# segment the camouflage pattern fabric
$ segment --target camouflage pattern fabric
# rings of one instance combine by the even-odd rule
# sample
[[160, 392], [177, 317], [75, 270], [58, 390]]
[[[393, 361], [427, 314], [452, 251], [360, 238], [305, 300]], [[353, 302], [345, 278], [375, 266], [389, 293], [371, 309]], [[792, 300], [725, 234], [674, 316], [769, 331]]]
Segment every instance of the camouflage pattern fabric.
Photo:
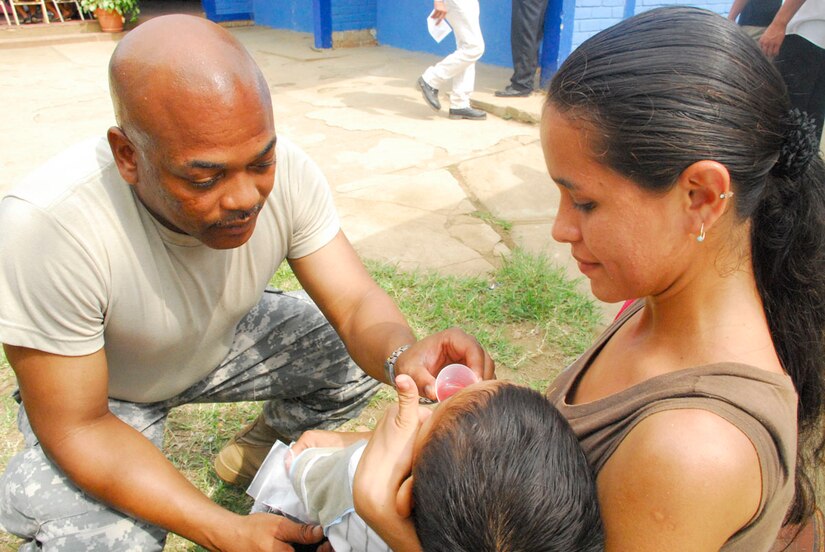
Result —
[[[119, 418], [139, 431], [159, 448], [162, 444], [164, 424], [170, 409], [188, 403], [226, 402], [267, 400], [262, 410], [267, 424], [286, 436], [296, 439], [305, 429], [332, 429], [361, 412], [379, 385], [352, 362], [342, 342], [312, 301], [302, 292], [285, 293], [267, 289], [258, 305], [239, 323], [230, 352], [218, 368], [181, 394], [163, 402], [142, 404], [109, 399], [110, 410]], [[57, 466], [45, 456], [30, 426], [22, 404], [18, 416], [18, 426], [25, 438], [25, 449], [11, 459], [0, 481], [0, 528], [27, 540], [19, 550], [148, 552], [162, 550], [166, 539], [166, 530], [128, 517], [95, 500], [73, 485]]]

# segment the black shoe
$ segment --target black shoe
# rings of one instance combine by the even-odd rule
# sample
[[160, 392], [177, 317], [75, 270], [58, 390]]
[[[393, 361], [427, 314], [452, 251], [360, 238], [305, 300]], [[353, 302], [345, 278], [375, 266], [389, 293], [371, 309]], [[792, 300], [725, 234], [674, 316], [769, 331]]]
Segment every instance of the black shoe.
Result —
[[482, 120], [486, 119], [486, 111], [481, 110], [468, 107], [466, 108], [455, 109], [451, 108], [449, 111], [449, 119], [459, 119]]
[[526, 97], [531, 95], [532, 91], [531, 89], [519, 89], [515, 88], [511, 85], [509, 85], [502, 90], [495, 91], [495, 96], [500, 97]]
[[441, 105], [438, 96], [438, 90], [432, 87], [424, 81], [423, 77], [418, 77], [417, 84], [421, 91], [424, 99], [431, 108], [437, 111], [440, 111]]

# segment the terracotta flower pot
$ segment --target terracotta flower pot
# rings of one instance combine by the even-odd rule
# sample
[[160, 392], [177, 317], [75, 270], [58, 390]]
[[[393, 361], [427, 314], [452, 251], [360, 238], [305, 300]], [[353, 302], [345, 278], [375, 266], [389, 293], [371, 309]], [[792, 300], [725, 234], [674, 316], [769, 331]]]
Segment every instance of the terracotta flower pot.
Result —
[[95, 11], [95, 15], [103, 32], [120, 32], [123, 30], [124, 26], [123, 18], [120, 13], [112, 10], [104, 10], [99, 8]]

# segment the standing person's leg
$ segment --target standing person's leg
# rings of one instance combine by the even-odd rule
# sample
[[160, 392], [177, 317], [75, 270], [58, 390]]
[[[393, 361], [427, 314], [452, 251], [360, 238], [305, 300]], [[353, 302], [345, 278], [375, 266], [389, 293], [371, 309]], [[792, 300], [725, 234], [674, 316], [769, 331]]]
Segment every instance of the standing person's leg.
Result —
[[776, 60], [776, 64], [787, 86], [792, 106], [807, 113], [815, 119], [817, 137], [821, 139], [825, 117], [825, 50], [798, 35], [791, 34], [785, 37]]
[[535, 74], [538, 63], [538, 50], [543, 34], [544, 21], [548, 0], [513, 0], [511, 28], [511, 46], [514, 72], [509, 86], [503, 90], [497, 92], [497, 95], [506, 96], [527, 95], [534, 89]]
[[[26, 540], [19, 550], [66, 551], [97, 551], [128, 550], [138, 552], [157, 552], [163, 549], [167, 533], [163, 529], [129, 517], [94, 499], [75, 486], [43, 452], [29, 424], [23, 404], [18, 413], [18, 426], [24, 438], [25, 448], [11, 459], [0, 480], [0, 528]], [[119, 418], [139, 431], [160, 449], [162, 443], [163, 429], [167, 411], [159, 404], [139, 404], [110, 400], [109, 408]]]
[[816, 71], [816, 78], [813, 84], [811, 99], [808, 105], [808, 112], [814, 117], [816, 125], [816, 135], [821, 143], [823, 132], [823, 127], [825, 127], [825, 49], [820, 49], [818, 53], [818, 71]]
[[267, 290], [259, 303], [238, 325], [234, 342], [224, 362], [207, 377], [165, 404], [169, 407], [196, 402], [229, 402], [255, 400], [267, 400], [258, 419], [233, 438], [215, 459], [215, 469], [222, 480], [235, 484], [247, 484], [256, 472], [273, 442], [278, 439], [288, 442], [308, 429], [333, 429], [359, 414], [380, 384], [361, 370], [351, 359], [337, 334], [304, 292], [284, 293]]

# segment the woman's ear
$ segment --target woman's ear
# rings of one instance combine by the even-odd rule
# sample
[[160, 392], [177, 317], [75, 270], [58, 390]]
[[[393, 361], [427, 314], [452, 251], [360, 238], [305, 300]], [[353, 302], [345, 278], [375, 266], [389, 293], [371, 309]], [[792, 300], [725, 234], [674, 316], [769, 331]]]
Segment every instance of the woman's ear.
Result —
[[120, 127], [110, 127], [107, 133], [107, 137], [116, 165], [121, 176], [128, 184], [133, 185], [138, 182], [137, 153], [136, 149], [132, 143]]
[[686, 212], [688, 216], [689, 232], [697, 235], [702, 231], [707, 232], [726, 211], [730, 203], [729, 199], [732, 195], [730, 176], [726, 167], [718, 162], [709, 160], [704, 160], [693, 163], [680, 174], [676, 185], [684, 192]]
[[402, 483], [396, 496], [396, 508], [398, 515], [404, 518], [408, 518], [412, 515], [413, 501], [413, 476], [409, 475]]

